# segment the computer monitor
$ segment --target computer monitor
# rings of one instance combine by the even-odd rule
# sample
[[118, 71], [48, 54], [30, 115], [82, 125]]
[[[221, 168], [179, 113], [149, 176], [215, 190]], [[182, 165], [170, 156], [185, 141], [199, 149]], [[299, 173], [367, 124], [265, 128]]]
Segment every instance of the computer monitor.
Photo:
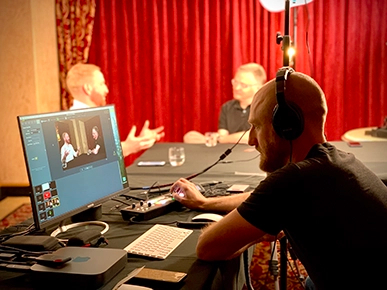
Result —
[[129, 187], [120, 140], [114, 105], [101, 107], [21, 116], [18, 116], [18, 120], [25, 158], [31, 189], [31, 200], [35, 225], [36, 230], [44, 229], [60, 223], [66, 219], [98, 205], [115, 196], [129, 192]]

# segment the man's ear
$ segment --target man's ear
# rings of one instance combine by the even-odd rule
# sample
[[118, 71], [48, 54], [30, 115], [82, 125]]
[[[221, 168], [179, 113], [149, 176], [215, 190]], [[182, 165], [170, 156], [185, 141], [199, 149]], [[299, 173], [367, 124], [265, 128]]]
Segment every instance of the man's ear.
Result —
[[83, 88], [84, 93], [87, 95], [91, 95], [92, 90], [92, 86], [88, 83], [85, 83], [82, 88]]

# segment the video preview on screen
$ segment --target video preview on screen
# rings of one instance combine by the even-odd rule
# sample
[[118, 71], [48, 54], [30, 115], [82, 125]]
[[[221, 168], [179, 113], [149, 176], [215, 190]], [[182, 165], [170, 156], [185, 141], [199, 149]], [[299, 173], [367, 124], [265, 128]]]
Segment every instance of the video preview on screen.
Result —
[[29, 176], [35, 199], [34, 213], [40, 224], [51, 221], [56, 222], [63, 218], [83, 210], [92, 204], [96, 203], [128, 187], [128, 182], [120, 142], [114, 106], [69, 111], [64, 111], [46, 114], [25, 116], [19, 117], [19, 124], [23, 140], [24, 150]]

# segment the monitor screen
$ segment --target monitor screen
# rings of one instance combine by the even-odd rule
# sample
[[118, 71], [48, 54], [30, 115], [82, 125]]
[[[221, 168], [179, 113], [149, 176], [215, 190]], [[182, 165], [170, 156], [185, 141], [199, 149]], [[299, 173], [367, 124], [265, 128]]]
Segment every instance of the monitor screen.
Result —
[[31, 198], [34, 220], [36, 229], [42, 229], [59, 223], [65, 219], [102, 203], [110, 198], [129, 190], [129, 186], [122, 151], [114, 106], [113, 105], [101, 107], [22, 116], [18, 116], [18, 121], [32, 194]]

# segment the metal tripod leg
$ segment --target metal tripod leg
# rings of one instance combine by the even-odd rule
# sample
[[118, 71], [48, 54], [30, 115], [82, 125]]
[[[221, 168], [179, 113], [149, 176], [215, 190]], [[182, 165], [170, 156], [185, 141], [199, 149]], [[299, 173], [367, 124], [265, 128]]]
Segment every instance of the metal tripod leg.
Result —
[[[270, 243], [270, 255], [271, 253], [273, 257], [272, 257], [271, 261], [275, 261], [278, 266], [278, 258], [277, 249], [277, 245], [276, 241]], [[280, 289], [279, 287], [278, 274], [274, 273], [272, 273], [274, 277], [274, 288], [275, 290], [279, 290]], [[270, 265], [269, 266], [270, 268]], [[278, 273], [278, 270], [277, 271]]]

